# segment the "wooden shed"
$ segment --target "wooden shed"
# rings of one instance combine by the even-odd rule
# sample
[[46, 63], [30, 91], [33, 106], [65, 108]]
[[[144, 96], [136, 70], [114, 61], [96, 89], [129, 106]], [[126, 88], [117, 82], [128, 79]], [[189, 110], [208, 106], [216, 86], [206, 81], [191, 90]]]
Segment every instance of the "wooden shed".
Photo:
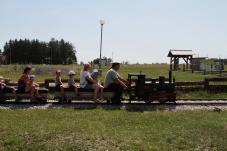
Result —
[[170, 69], [172, 72], [172, 69], [177, 70], [179, 70], [179, 59], [182, 58], [183, 58], [184, 62], [185, 60], [186, 65], [186, 69], [188, 69], [188, 64], [190, 64], [194, 54], [192, 51], [193, 50], [174, 50], [170, 49], [170, 50], [167, 57], [170, 57]]

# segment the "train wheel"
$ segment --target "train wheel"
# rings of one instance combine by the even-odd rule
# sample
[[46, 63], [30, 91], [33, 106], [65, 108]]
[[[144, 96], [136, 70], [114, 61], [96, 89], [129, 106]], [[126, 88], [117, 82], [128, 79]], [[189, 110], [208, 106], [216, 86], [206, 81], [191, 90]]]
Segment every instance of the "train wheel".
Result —
[[41, 102], [42, 104], [46, 104], [47, 103], [47, 99], [43, 98]]
[[175, 96], [171, 96], [173, 95], [169, 96], [168, 97], [168, 101], [171, 102], [176, 102]]
[[142, 99], [143, 101], [144, 99], [145, 103], [149, 104], [151, 101], [149, 101], [149, 94], [145, 94]]
[[166, 98], [159, 98], [159, 103], [162, 104], [163, 104], [169, 100]]
[[63, 104], [68, 103], [68, 102], [67, 98], [64, 98], [63, 100]]
[[6, 99], [4, 98], [0, 98], [0, 103], [5, 103], [6, 101]]
[[107, 103], [107, 104], [111, 104], [109, 103], [111, 102], [108, 98]]
[[133, 95], [134, 96], [130, 96], [129, 98], [130, 102], [131, 100], [135, 100], [135, 96]]
[[71, 104], [72, 100], [70, 99], [68, 99], [67, 102], [69, 104]]
[[43, 98], [39, 97], [36, 98], [37, 102], [38, 103], [42, 104], [43, 100]]
[[63, 99], [59, 99], [58, 102], [59, 104], [63, 104]]
[[145, 101], [146, 104], [150, 104], [152, 102], [150, 101]]

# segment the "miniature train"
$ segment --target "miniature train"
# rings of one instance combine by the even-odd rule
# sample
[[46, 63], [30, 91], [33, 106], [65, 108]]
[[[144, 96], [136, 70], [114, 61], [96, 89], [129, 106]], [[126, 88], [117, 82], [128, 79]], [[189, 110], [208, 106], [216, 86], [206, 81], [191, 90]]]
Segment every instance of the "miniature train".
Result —
[[[172, 73], [170, 70], [168, 80], [167, 82], [165, 77], [161, 76], [157, 79], [146, 79], [145, 74], [141, 73], [129, 73], [128, 76], [128, 88], [125, 92], [125, 94], [129, 96], [128, 102], [129, 101], [130, 103], [135, 100], [138, 101], [142, 101], [148, 103], [155, 101], [162, 102], [175, 102], [176, 100], [175, 85], [173, 81], [172, 83]], [[81, 101], [86, 100], [91, 100], [93, 96], [93, 90], [78, 88], [79, 96], [76, 95], [74, 91], [68, 88], [65, 88], [64, 90], [66, 97], [63, 98], [60, 91], [54, 91], [54, 96], [55, 94], [54, 100], [58, 100], [56, 101], [63, 103], [65, 102], [70, 103], [74, 100], [79, 100]], [[14, 98], [11, 87], [8, 87], [3, 90], [3, 96], [0, 100], [1, 103]], [[49, 99], [49, 90], [45, 88], [39, 88], [39, 93], [42, 97], [42, 99], [37, 101], [38, 102], [46, 103]], [[116, 93], [107, 89], [104, 89], [103, 93], [103, 97], [106, 102], [109, 103], [111, 102], [111, 99], [114, 95]], [[31, 98], [30, 97], [30, 93], [21, 93], [16, 90], [16, 91], [18, 98], [22, 99], [22, 100]]]

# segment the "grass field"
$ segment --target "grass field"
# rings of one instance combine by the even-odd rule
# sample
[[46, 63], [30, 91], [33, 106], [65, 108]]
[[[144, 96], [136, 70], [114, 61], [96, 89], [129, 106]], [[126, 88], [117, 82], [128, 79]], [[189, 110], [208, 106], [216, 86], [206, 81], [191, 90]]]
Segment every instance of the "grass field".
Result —
[[0, 110], [1, 121], [0, 124], [0, 150], [90, 150], [146, 150], [173, 151], [182, 150], [193, 150], [223, 151], [227, 150], [226, 141], [227, 143], [227, 110], [219, 113], [211, 111], [192, 111], [164, 112], [160, 110], [155, 111], [135, 109], [124, 109], [95, 107], [95, 108], [80, 109], [68, 108], [64, 108], [41, 110]]

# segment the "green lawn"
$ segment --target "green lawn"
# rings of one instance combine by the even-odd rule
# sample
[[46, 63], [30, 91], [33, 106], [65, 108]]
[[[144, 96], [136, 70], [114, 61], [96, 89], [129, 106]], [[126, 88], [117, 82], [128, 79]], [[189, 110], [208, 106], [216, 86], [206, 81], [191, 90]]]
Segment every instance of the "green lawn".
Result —
[[227, 111], [223, 111], [219, 113], [211, 111], [183, 111], [171, 112], [159, 110], [149, 110], [134, 108], [119, 109], [111, 107], [96, 107], [84, 109], [64, 108], [41, 110], [0, 110], [1, 121], [0, 124], [0, 150], [87, 150], [155, 150], [166, 151], [189, 150], [193, 151], [196, 150], [223, 151], [227, 150], [226, 141], [227, 143]]

